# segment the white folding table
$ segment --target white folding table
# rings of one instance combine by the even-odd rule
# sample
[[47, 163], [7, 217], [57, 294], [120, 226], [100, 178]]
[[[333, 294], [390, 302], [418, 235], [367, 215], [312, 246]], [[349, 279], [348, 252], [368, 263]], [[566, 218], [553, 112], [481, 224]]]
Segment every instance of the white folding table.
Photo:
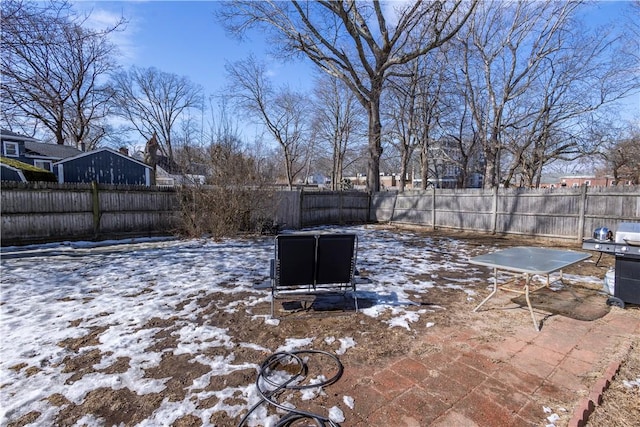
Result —
[[[468, 262], [472, 264], [490, 267], [494, 269], [493, 291], [473, 310], [475, 312], [497, 293], [498, 288], [506, 291], [524, 294], [536, 331], [540, 330], [531, 305], [529, 297], [531, 276], [536, 275], [546, 275], [546, 286], [549, 287], [549, 277], [551, 273], [559, 271], [562, 279], [562, 269], [586, 259], [592, 255], [582, 252], [535, 247], [515, 247], [471, 258]], [[498, 270], [522, 273], [525, 277], [523, 290], [519, 290], [498, 286]]]

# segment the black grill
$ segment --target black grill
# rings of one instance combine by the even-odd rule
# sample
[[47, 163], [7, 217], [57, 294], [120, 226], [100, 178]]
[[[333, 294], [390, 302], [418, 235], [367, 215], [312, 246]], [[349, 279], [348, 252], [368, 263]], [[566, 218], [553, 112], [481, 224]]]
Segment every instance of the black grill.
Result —
[[615, 278], [614, 295], [608, 299], [607, 304], [624, 307], [625, 303], [640, 304], [640, 223], [620, 223], [618, 229], [615, 234], [615, 239], [601, 240], [591, 238], [583, 240], [582, 248], [585, 249], [610, 254], [615, 256]]

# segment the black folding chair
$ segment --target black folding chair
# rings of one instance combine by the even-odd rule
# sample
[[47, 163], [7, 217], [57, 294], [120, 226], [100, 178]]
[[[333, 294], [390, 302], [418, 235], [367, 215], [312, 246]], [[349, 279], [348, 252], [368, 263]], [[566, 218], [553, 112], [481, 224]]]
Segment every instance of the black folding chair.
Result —
[[321, 293], [340, 291], [345, 294], [350, 288], [353, 292], [356, 312], [358, 308], [356, 292], [356, 282], [354, 278], [357, 249], [357, 236], [353, 234], [328, 234], [324, 235], [302, 234], [278, 235], [275, 240], [275, 256], [271, 263], [271, 316], [274, 317], [274, 305], [277, 298], [282, 295], [316, 295]]
[[356, 284], [354, 277], [357, 254], [357, 236], [354, 234], [336, 234], [334, 235], [319, 235], [317, 241], [316, 268], [316, 286], [333, 285], [343, 289], [345, 293], [350, 288], [353, 292], [353, 296], [355, 303], [355, 310], [358, 311], [358, 304], [356, 292]]
[[299, 290], [306, 286], [308, 292], [314, 288], [315, 278], [316, 236], [308, 234], [301, 234], [297, 235], [280, 235], [275, 238], [275, 257], [271, 265], [272, 290], [271, 309], [271, 316], [274, 317], [274, 302], [280, 293], [288, 290], [290, 291]]

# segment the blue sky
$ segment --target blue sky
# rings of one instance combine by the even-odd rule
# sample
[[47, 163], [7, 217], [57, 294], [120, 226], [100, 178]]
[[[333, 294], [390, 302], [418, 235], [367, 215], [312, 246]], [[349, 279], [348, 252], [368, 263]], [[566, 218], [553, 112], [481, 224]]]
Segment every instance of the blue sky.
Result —
[[203, 86], [207, 96], [222, 89], [225, 83], [225, 64], [245, 58], [252, 54], [266, 62], [271, 76], [277, 84], [287, 84], [294, 89], [305, 89], [310, 87], [313, 70], [312, 66], [302, 61], [287, 63], [270, 59], [267, 54], [268, 48], [259, 34], [241, 42], [226, 34], [214, 15], [215, 8], [224, 7], [224, 3], [219, 1], [99, 1], [95, 2], [80, 2], [76, 5], [92, 12], [92, 20], [99, 22], [111, 22], [121, 14], [129, 21], [126, 30], [115, 38], [121, 52], [120, 63], [125, 66], [155, 67], [163, 71], [189, 77], [193, 82]]
[[[224, 2], [217, 1], [76, 1], [77, 9], [92, 11], [92, 20], [99, 22], [110, 22], [121, 14], [129, 21], [126, 30], [115, 39], [121, 50], [120, 62], [125, 66], [156, 67], [161, 70], [189, 77], [194, 82], [203, 86], [207, 96], [223, 88], [225, 77], [225, 62], [246, 58], [250, 53], [265, 61], [274, 81], [279, 84], [287, 84], [294, 89], [305, 89], [310, 87], [314, 70], [313, 66], [302, 60], [292, 63], [273, 60], [266, 55], [268, 49], [259, 33], [242, 42], [228, 36], [213, 14], [215, 8], [224, 7]], [[629, 1], [600, 1], [587, 9], [588, 19], [595, 24], [618, 23]]]
[[[91, 1], [77, 0], [73, 3], [78, 11], [91, 12], [90, 24], [99, 27], [115, 22], [122, 14], [129, 22], [125, 30], [113, 38], [120, 50], [119, 62], [123, 66], [155, 67], [162, 71], [188, 77], [195, 83], [202, 86], [206, 97], [220, 93], [226, 85], [225, 63], [247, 58], [251, 54], [265, 62], [270, 76], [276, 85], [286, 85], [295, 90], [306, 91], [312, 88], [316, 69], [309, 61], [300, 59], [296, 62], [284, 62], [268, 57], [269, 49], [260, 33], [255, 33], [242, 42], [228, 35], [214, 16], [214, 9], [225, 6], [223, 1], [169, 1], [149, 0], [127, 1]], [[584, 9], [588, 22], [593, 25], [609, 25], [621, 29], [622, 16], [627, 12], [628, 1], [598, 1]], [[625, 102], [630, 108], [625, 108], [621, 115], [630, 118], [640, 116], [640, 94], [636, 94]], [[243, 133], [249, 138], [260, 132], [253, 125], [245, 124]], [[134, 145], [145, 141], [131, 141]]]

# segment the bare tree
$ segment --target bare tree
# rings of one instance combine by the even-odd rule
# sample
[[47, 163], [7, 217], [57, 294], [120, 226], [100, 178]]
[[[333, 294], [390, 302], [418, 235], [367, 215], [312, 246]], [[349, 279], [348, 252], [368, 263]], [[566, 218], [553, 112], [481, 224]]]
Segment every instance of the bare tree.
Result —
[[115, 46], [108, 41], [108, 35], [118, 30], [126, 23], [123, 19], [109, 27], [99, 31], [83, 28], [83, 21], [74, 16], [68, 3], [55, 1], [44, 3], [15, 0], [2, 1], [1, 84], [3, 118], [9, 128], [19, 127], [22, 132], [28, 128], [31, 135], [41, 125], [50, 131], [57, 144], [86, 145], [90, 148], [95, 147], [105, 133], [105, 119], [109, 113], [108, 102], [112, 92], [102, 81], [115, 67]]
[[317, 80], [315, 88], [314, 116], [313, 129], [315, 137], [321, 142], [327, 143], [330, 148], [331, 166], [331, 190], [340, 190], [345, 168], [349, 165], [348, 153], [353, 149], [362, 133], [364, 123], [362, 119], [364, 114], [353, 93], [338, 79], [329, 75], [324, 75]]
[[518, 110], [509, 108], [513, 101], [527, 94], [547, 59], [561, 47], [558, 38], [567, 25], [570, 15], [578, 5], [574, 3], [558, 3], [549, 1], [533, 3], [504, 3], [496, 0], [481, 3], [469, 24], [465, 39], [460, 36], [464, 53], [463, 72], [467, 81], [467, 93], [475, 127], [482, 143], [485, 162], [484, 188], [493, 188], [501, 182], [500, 167], [504, 153], [503, 130], [519, 126]]
[[306, 1], [279, 2], [275, 1], [237, 1], [232, 2], [221, 9], [219, 15], [229, 30], [240, 35], [253, 25], [264, 25], [274, 37], [274, 44], [280, 47], [285, 54], [303, 53], [324, 71], [340, 79], [352, 90], [368, 114], [368, 157], [367, 184], [369, 191], [378, 191], [380, 187], [379, 169], [382, 151], [381, 132], [380, 101], [385, 81], [396, 66], [407, 63], [449, 41], [464, 24], [476, 4], [477, 0], [445, 2], [412, 1], [387, 10], [381, 2], [327, 1], [310, 2]]
[[605, 129], [597, 129], [600, 151], [600, 155], [605, 159], [605, 167], [603, 172], [612, 174], [617, 185], [625, 182], [629, 182], [633, 185], [640, 185], [640, 126], [637, 121], [633, 121], [622, 128], [617, 129], [612, 126]]
[[133, 67], [128, 71], [124, 71], [114, 74], [112, 81], [114, 93], [113, 102], [115, 114], [125, 118], [130, 124], [143, 138], [148, 139], [151, 135], [156, 134], [160, 150], [172, 163], [174, 158], [172, 142], [177, 123], [182, 118], [189, 118], [185, 116], [190, 110], [199, 110], [203, 108], [203, 89], [186, 77], [161, 71], [155, 68], [143, 68]]
[[230, 84], [229, 92], [239, 107], [265, 128], [269, 134], [278, 144], [282, 151], [288, 188], [292, 190], [295, 179], [304, 168], [307, 159], [310, 154], [309, 148], [305, 143], [305, 135], [307, 131], [307, 125], [305, 118], [309, 103], [305, 97], [287, 88], [276, 90], [268, 78], [264, 66], [252, 57], [226, 66]]
[[462, 68], [467, 84], [465, 91], [477, 135], [482, 145], [485, 163], [485, 188], [501, 185], [511, 186], [519, 175], [521, 185], [534, 186], [539, 184], [543, 167], [554, 159], [574, 159], [588, 152], [583, 131], [584, 123], [592, 123], [594, 113], [638, 90], [638, 76], [629, 70], [634, 68], [628, 56], [616, 54], [614, 48], [619, 41], [603, 33], [591, 35], [574, 19], [581, 4], [549, 1], [532, 3], [528, 2], [509, 3], [487, 1], [478, 7], [465, 35], [460, 34], [464, 57]]
[[421, 100], [419, 92], [419, 81], [421, 77], [418, 72], [419, 61], [415, 60], [408, 66], [404, 77], [391, 78], [388, 82], [389, 90], [383, 100], [385, 113], [383, 116], [389, 124], [387, 131], [382, 134], [389, 138], [389, 142], [398, 152], [400, 156], [400, 177], [398, 189], [402, 193], [405, 188], [409, 165], [414, 151], [420, 144], [418, 130], [420, 119], [419, 104]]

